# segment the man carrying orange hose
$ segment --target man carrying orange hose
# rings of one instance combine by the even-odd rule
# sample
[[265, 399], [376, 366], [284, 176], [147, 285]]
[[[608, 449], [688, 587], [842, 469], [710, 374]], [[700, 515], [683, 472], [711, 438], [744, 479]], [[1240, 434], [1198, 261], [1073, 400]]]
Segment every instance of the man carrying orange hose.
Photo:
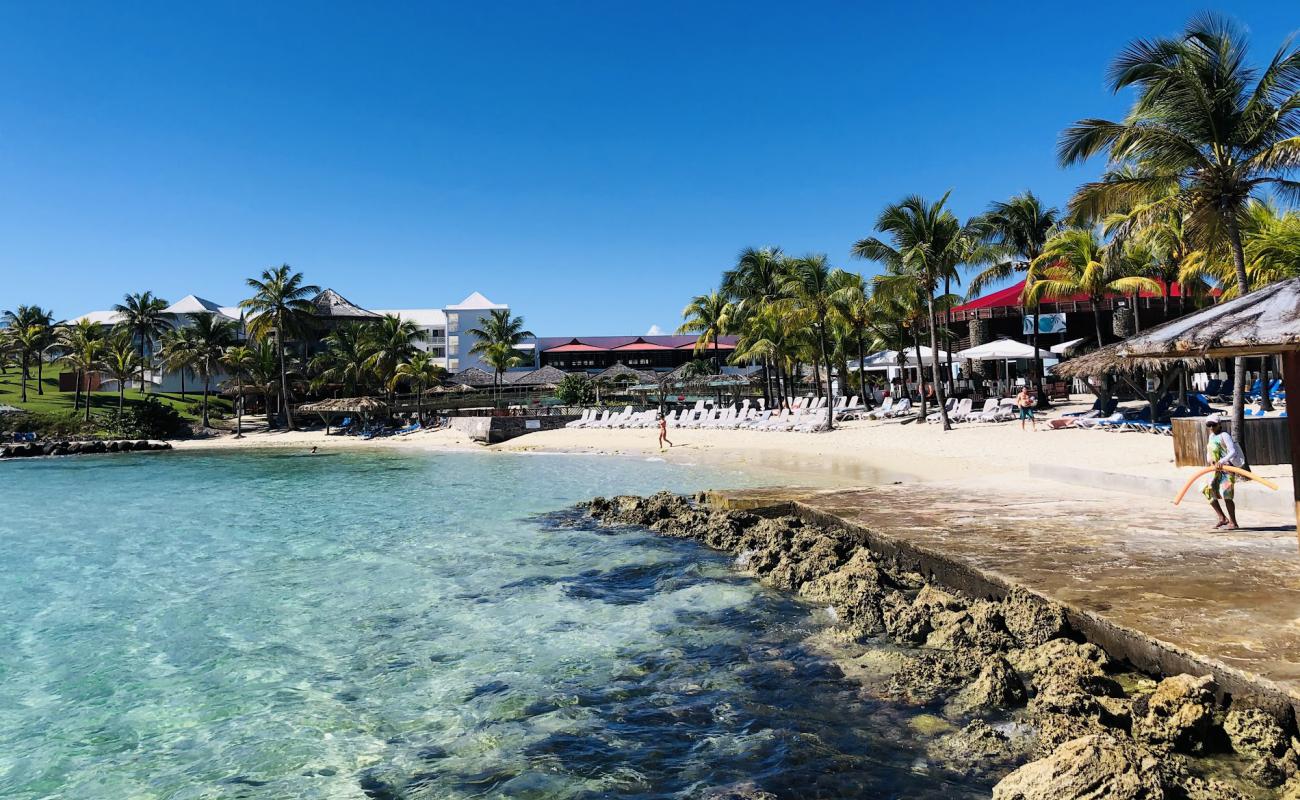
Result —
[[1225, 430], [1219, 415], [1210, 415], [1205, 422], [1210, 434], [1207, 444], [1207, 464], [1216, 468], [1214, 475], [1203, 491], [1219, 519], [1216, 529], [1227, 528], [1233, 531], [1239, 527], [1235, 514], [1235, 504], [1234, 499], [1236, 475], [1223, 469], [1225, 465], [1240, 468], [1244, 465], [1244, 456], [1229, 432]]

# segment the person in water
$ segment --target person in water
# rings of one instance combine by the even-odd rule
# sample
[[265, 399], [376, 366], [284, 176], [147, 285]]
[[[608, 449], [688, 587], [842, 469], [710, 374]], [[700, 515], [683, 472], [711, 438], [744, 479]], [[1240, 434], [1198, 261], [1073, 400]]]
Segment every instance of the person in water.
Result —
[[317, 454], [318, 448], [317, 446], [312, 446], [310, 453], [311, 455]]
[[662, 453], [665, 449], [665, 442], [668, 447], [672, 447], [673, 443], [667, 439], [667, 418], [661, 410], [657, 416], [658, 430], [658, 444]]
[[1217, 468], [1203, 492], [1218, 517], [1217, 529], [1226, 528], [1233, 531], [1239, 527], [1235, 514], [1234, 492], [1237, 475], [1221, 469], [1225, 466], [1242, 467], [1245, 463], [1243, 455], [1229, 432], [1225, 430], [1221, 418], [1217, 415], [1210, 415], [1205, 421], [1209, 434], [1207, 445], [1207, 465]]
[[1028, 386], [1023, 385], [1015, 400], [1015, 404], [1018, 408], [1021, 431], [1023, 431], [1025, 426], [1025, 420], [1027, 419], [1031, 422], [1032, 430], [1036, 431], [1036, 420], [1033, 409], [1035, 404], [1034, 400], [1030, 394]]

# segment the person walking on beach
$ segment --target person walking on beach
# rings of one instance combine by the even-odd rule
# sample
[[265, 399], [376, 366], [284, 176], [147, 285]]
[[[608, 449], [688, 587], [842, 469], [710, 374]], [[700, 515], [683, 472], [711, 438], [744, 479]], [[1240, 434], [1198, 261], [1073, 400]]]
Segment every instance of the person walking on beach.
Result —
[[1235, 513], [1235, 504], [1234, 500], [1236, 475], [1221, 469], [1225, 466], [1241, 467], [1245, 464], [1243, 455], [1229, 432], [1224, 429], [1221, 418], [1217, 415], [1210, 415], [1205, 422], [1210, 434], [1207, 444], [1207, 465], [1217, 468], [1210, 482], [1202, 491], [1209, 501], [1219, 520], [1214, 529], [1226, 528], [1234, 531], [1239, 528]]
[[1020, 391], [1015, 399], [1015, 403], [1019, 411], [1019, 417], [1021, 430], [1023, 431], [1025, 427], [1025, 420], [1029, 419], [1033, 431], [1036, 431], [1036, 420], [1033, 409], [1035, 404], [1034, 400], [1031, 396], [1027, 385], [1021, 387]]
[[665, 442], [668, 447], [672, 447], [673, 443], [667, 439], [667, 418], [661, 410], [657, 415], [658, 431], [658, 444], [662, 453], [665, 449]]

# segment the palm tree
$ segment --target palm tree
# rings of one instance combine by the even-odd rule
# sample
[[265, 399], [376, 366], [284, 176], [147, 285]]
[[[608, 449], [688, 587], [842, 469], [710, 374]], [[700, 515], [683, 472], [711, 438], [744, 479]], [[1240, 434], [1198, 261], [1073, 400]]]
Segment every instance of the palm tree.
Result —
[[416, 394], [417, 412], [417, 420], [423, 422], [422, 403], [422, 396], [425, 388], [441, 381], [446, 376], [446, 370], [426, 351], [416, 351], [396, 367], [392, 381], [395, 387], [396, 382], [400, 380], [406, 380], [410, 382]]
[[107, 341], [102, 364], [108, 374], [118, 384], [118, 415], [122, 413], [124, 406], [125, 384], [135, 376], [143, 361], [130, 332], [125, 330], [120, 330]]
[[201, 422], [202, 427], [209, 428], [209, 400], [212, 373], [220, 366], [226, 348], [235, 341], [235, 326], [233, 322], [209, 312], [202, 312], [191, 315], [194, 344], [194, 369], [203, 381], [203, 392]]
[[174, 328], [164, 333], [161, 338], [161, 346], [158, 354], [165, 370], [178, 373], [180, 377], [180, 392], [182, 400], [186, 398], [185, 374], [193, 372], [196, 364], [198, 345], [193, 327]]
[[[1029, 190], [1002, 202], [991, 203], [987, 211], [972, 223], [989, 247], [988, 256], [992, 257], [993, 263], [971, 279], [968, 294], [973, 297], [981, 293], [991, 283], [1028, 271], [1030, 263], [1041, 254], [1046, 243], [1059, 224], [1059, 211], [1053, 207], [1045, 207], [1040, 199]], [[1031, 343], [1034, 349], [1033, 378], [1040, 407], [1048, 405], [1046, 394], [1043, 390], [1043, 373], [1039, 349], [1039, 303], [1031, 306], [1033, 321]], [[1027, 281], [1020, 300], [1025, 304], [1029, 287]]]
[[15, 310], [3, 312], [3, 320], [11, 332], [11, 343], [18, 354], [22, 373], [22, 401], [26, 403], [26, 384], [30, 377], [31, 362], [35, 358], [37, 369], [36, 389], [38, 395], [43, 395], [43, 374], [44, 352], [55, 342], [54, 321], [52, 312], [35, 305], [19, 305]]
[[281, 373], [276, 348], [272, 342], [264, 340], [250, 342], [249, 348], [253, 356], [253, 361], [248, 371], [248, 383], [263, 395], [266, 415], [269, 421], [270, 416], [269, 405], [269, 398], [277, 395], [279, 391]]
[[[964, 225], [945, 207], [948, 193], [938, 201], [932, 204], [915, 195], [886, 207], [877, 220], [876, 230], [890, 237], [891, 244], [874, 237], [865, 238], [854, 245], [852, 251], [855, 256], [884, 263], [890, 274], [877, 282], [888, 294], [911, 295], [918, 292], [925, 309], [930, 339], [932, 377], [943, 430], [952, 430], [947, 414], [944, 383], [940, 378], [940, 361], [938, 357], [938, 319], [935, 296], [941, 283], [955, 274], [958, 266], [974, 258], [977, 251], [978, 228]], [[925, 412], [925, 396], [923, 392], [921, 412]], [[946, 293], [940, 303], [946, 305], [948, 299]], [[918, 370], [923, 367], [918, 352]]]
[[321, 291], [318, 286], [303, 283], [301, 272], [294, 272], [288, 264], [264, 270], [260, 279], [249, 278], [246, 283], [254, 292], [254, 296], [241, 302], [240, 307], [246, 310], [250, 317], [249, 329], [259, 338], [274, 337], [279, 367], [279, 391], [285, 426], [293, 431], [294, 425], [290, 404], [285, 338], [292, 332], [301, 330], [316, 310], [309, 299]]
[[418, 351], [415, 343], [425, 341], [429, 336], [416, 323], [391, 314], [385, 316], [376, 324], [369, 326], [368, 335], [371, 351], [365, 365], [377, 376], [381, 386], [388, 388], [390, 407], [394, 400], [395, 374], [398, 367]]
[[113, 308], [123, 318], [119, 324], [122, 329], [130, 332], [137, 342], [140, 359], [140, 393], [146, 392], [146, 385], [144, 371], [152, 362], [154, 344], [162, 334], [172, 327], [172, 322], [162, 313], [169, 305], [168, 301], [154, 296], [150, 290], [145, 292], [125, 295], [123, 303], [115, 304]]
[[[723, 272], [721, 292], [733, 303], [728, 327], [732, 332], [744, 335], [752, 319], [766, 310], [780, 297], [783, 283], [790, 273], [790, 260], [785, 257], [780, 247], [748, 248], [740, 252], [735, 267]], [[771, 400], [769, 368], [775, 367], [780, 371], [774, 355], [763, 355], [757, 352], [750, 357], [740, 360], [733, 351], [733, 363], [761, 362], [767, 399]]]
[[1100, 320], [1100, 306], [1107, 295], [1123, 295], [1143, 291], [1159, 291], [1159, 285], [1149, 277], [1127, 275], [1119, 253], [1111, 250], [1100, 239], [1095, 228], [1069, 228], [1058, 233], [1049, 240], [1042, 254], [1030, 264], [1029, 300], [1037, 304], [1045, 298], [1060, 297], [1083, 293], [1088, 296], [1093, 307], [1096, 338], [1099, 347], [1104, 345]]
[[524, 363], [524, 358], [518, 348], [524, 341], [535, 336], [532, 332], [524, 328], [524, 319], [520, 316], [511, 316], [508, 309], [495, 309], [480, 323], [481, 327], [468, 329], [467, 333], [479, 339], [470, 349], [471, 353], [478, 356], [494, 369], [494, 401], [501, 382], [501, 375], [509, 368]]
[[828, 328], [832, 309], [832, 295], [843, 280], [842, 271], [830, 267], [825, 255], [817, 254], [795, 259], [790, 265], [790, 273], [782, 284], [783, 293], [788, 297], [791, 304], [802, 311], [814, 335], [817, 360], [826, 368], [827, 430], [833, 429], [834, 417], [833, 369], [830, 357]]
[[309, 371], [315, 375], [312, 386], [315, 391], [329, 385], [341, 388], [346, 396], [365, 391], [369, 385], [373, 372], [368, 362], [375, 349], [368, 324], [355, 322], [347, 322], [339, 325], [323, 339], [323, 348], [309, 363]]
[[711, 346], [713, 363], [715, 372], [721, 370], [718, 342], [719, 336], [729, 334], [734, 308], [724, 293], [716, 290], [707, 294], [694, 297], [682, 312], [683, 322], [677, 329], [678, 334], [697, 333], [698, 337], [695, 352], [700, 353]]
[[[1267, 186], [1291, 195], [1300, 190], [1300, 184], [1289, 178], [1300, 163], [1300, 49], [1287, 41], [1261, 71], [1248, 63], [1246, 35], [1222, 15], [1204, 14], [1193, 17], [1179, 37], [1133, 41], [1111, 64], [1108, 81], [1113, 92], [1135, 87], [1137, 98], [1124, 120], [1084, 119], [1063, 131], [1058, 152], [1062, 164], [1073, 164], [1104, 152], [1115, 169], [1098, 181], [1084, 184], [1070, 203], [1076, 213], [1096, 220], [1131, 205], [1175, 183], [1194, 239], [1205, 243], [1221, 237], [1228, 243], [1237, 291], [1242, 295], [1251, 291], [1241, 227], [1251, 199]], [[1245, 361], [1238, 357], [1235, 367], [1232, 434], [1243, 438]], [[1123, 166], [1141, 164], [1138, 174], [1125, 174]]]
[[831, 296], [831, 307], [835, 317], [845, 329], [847, 342], [857, 358], [859, 369], [859, 387], [863, 401], [869, 408], [872, 404], [872, 398], [867, 390], [865, 367], [866, 346], [869, 335], [868, 329], [872, 320], [872, 307], [866, 281], [861, 274], [843, 272]]
[[219, 361], [229, 372], [236, 384], [236, 407], [237, 421], [235, 438], [242, 438], [242, 418], [244, 411], [244, 379], [251, 375], [257, 364], [257, 357], [254, 350], [245, 345], [233, 345], [226, 348]]
[[99, 354], [103, 346], [103, 330], [100, 325], [84, 318], [62, 326], [59, 334], [61, 343], [68, 351], [67, 357], [76, 374], [77, 384], [74, 399], [74, 411], [80, 408], [83, 386], [86, 392], [87, 418], [89, 418], [90, 392], [88, 375], [98, 368]]

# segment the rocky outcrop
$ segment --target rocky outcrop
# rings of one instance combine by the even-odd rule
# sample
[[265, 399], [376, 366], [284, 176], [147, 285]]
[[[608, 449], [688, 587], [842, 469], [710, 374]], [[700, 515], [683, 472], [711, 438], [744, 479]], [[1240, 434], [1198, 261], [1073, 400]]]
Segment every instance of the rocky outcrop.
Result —
[[172, 446], [169, 442], [149, 440], [95, 440], [93, 441], [55, 441], [0, 445], [0, 459], [13, 458], [128, 452], [136, 452], [170, 450]]
[[1207, 735], [1212, 728], [1215, 705], [1214, 691], [1215, 685], [1212, 676], [1193, 676], [1184, 674], [1163, 679], [1152, 694], [1137, 698], [1132, 709], [1132, 734], [1137, 741], [1182, 752], [1200, 752], [1204, 749]]
[[1158, 776], [1156, 759], [1129, 742], [1113, 736], [1102, 734], [1081, 737], [1065, 743], [1048, 756], [1019, 768], [997, 784], [992, 793], [995, 800], [1163, 800], [1165, 793]]
[[[1273, 787], [1293, 779], [1300, 756], [1290, 747], [1289, 730], [1275, 719], [1242, 705], [1218, 722], [1213, 680], [1182, 674], [1157, 682], [1120, 670], [1099, 646], [1074, 640], [1064, 608], [1023, 589], [1013, 588], [1004, 599], [973, 598], [930, 583], [907, 566], [881, 559], [848, 533], [818, 527], [794, 516], [767, 518], [752, 514], [711, 510], [669, 493], [646, 497], [598, 498], [585, 505], [588, 514], [606, 525], [640, 525], [670, 537], [690, 538], [737, 555], [737, 564], [767, 583], [830, 609], [838, 638], [853, 643], [877, 636], [883, 645], [845, 660], [868, 695], [927, 708], [942, 726], [921, 735], [932, 737], [926, 752], [955, 774], [997, 777], [1022, 764], [998, 785], [995, 798], [1149, 798], [1231, 797], [1236, 790], [1185, 769], [1181, 755], [1231, 748], [1253, 760], [1247, 772], [1257, 784]], [[1027, 732], [1013, 739], [989, 722]]]

